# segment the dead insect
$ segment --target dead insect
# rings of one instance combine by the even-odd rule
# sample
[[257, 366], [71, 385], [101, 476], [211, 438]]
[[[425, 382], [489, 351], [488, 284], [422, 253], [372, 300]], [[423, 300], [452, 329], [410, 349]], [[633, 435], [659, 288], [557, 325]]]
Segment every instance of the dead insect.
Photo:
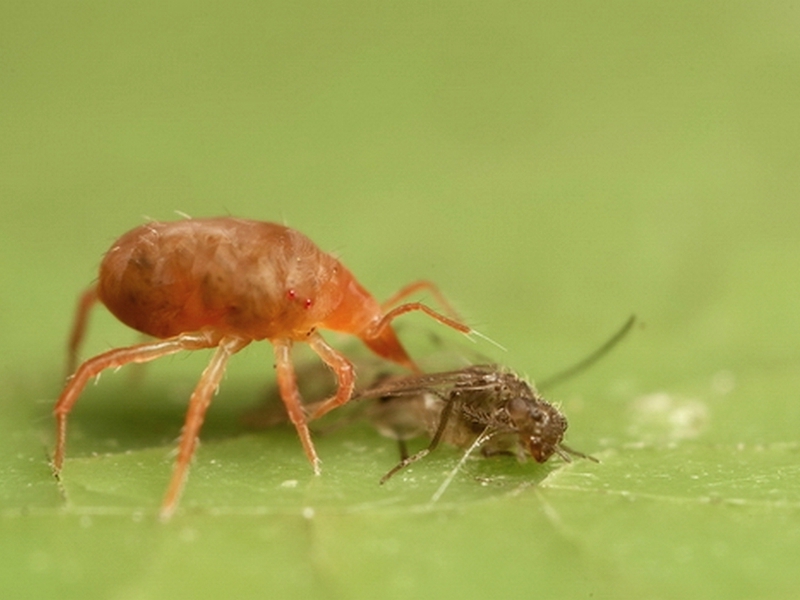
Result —
[[353, 366], [347, 358], [326, 343], [317, 330], [328, 329], [356, 335], [378, 356], [415, 371], [420, 371], [400, 343], [390, 322], [409, 311], [422, 311], [438, 321], [461, 332], [470, 333], [472, 329], [417, 302], [397, 305], [401, 300], [421, 289], [427, 289], [447, 308], [447, 303], [434, 285], [424, 280], [407, 286], [381, 306], [337, 259], [319, 249], [312, 241], [298, 231], [273, 223], [223, 217], [165, 222], [151, 222], [131, 230], [116, 241], [101, 262], [98, 282], [87, 290], [80, 299], [69, 345], [69, 363], [72, 368], [85, 332], [88, 313], [99, 299], [121, 322], [158, 340], [108, 351], [84, 362], [71, 376], [54, 408], [58, 431], [52, 467], [58, 476], [64, 462], [68, 416], [88, 381], [105, 370], [131, 363], [143, 363], [184, 350], [217, 349], [191, 396], [172, 478], [162, 504], [161, 517], [166, 520], [177, 506], [206, 411], [224, 373], [229, 358], [252, 342], [267, 339], [273, 343], [280, 394], [315, 473], [321, 469], [310, 434], [290, 354], [294, 342], [305, 342], [336, 374], [338, 385], [334, 396], [317, 404], [310, 416], [312, 420], [349, 401], [356, 381]]
[[[356, 394], [353, 399], [378, 399], [368, 410], [368, 417], [381, 433], [397, 440], [401, 446], [402, 460], [381, 478], [381, 484], [404, 468], [428, 455], [442, 442], [470, 450], [478, 448], [486, 455], [511, 453], [522, 459], [529, 457], [543, 464], [555, 453], [567, 461], [571, 460], [570, 455], [597, 460], [565, 445], [562, 441], [567, 427], [567, 420], [554, 406], [542, 398], [534, 388], [511, 371], [497, 365], [473, 365], [459, 370], [437, 373], [390, 378]], [[432, 437], [428, 447], [409, 457], [405, 450], [405, 441], [424, 434]]]

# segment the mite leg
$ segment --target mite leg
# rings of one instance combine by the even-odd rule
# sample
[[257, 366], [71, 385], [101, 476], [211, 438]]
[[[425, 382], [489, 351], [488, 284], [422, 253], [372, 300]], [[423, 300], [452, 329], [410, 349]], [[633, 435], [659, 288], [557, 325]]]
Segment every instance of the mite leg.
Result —
[[391, 322], [398, 317], [406, 313], [419, 310], [443, 324], [465, 334], [470, 334], [473, 330], [469, 327], [455, 320], [440, 314], [429, 307], [418, 302], [399, 305], [386, 313], [377, 324], [368, 330], [367, 337], [372, 338], [379, 338], [382, 334], [385, 328], [389, 326]]
[[382, 305], [382, 309], [385, 313], [392, 307], [396, 305], [402, 300], [421, 290], [426, 290], [432, 294], [438, 303], [453, 320], [459, 321], [460, 317], [438, 287], [433, 282], [426, 280], [420, 280], [412, 283], [405, 286], [388, 299]]
[[[403, 366], [417, 373], [422, 373], [421, 369], [414, 363], [403, 348], [390, 324], [397, 317], [410, 311], [421, 311], [443, 324], [455, 329], [464, 334], [472, 333], [472, 329], [459, 322], [455, 312], [436, 286], [431, 281], [418, 281], [406, 286], [384, 303], [381, 308], [384, 313], [380, 320], [358, 334], [364, 343], [376, 354]], [[451, 316], [445, 316], [437, 312], [420, 302], [407, 303], [390, 308], [399, 301], [421, 289], [427, 289], [433, 294]]]
[[85, 334], [87, 323], [89, 313], [98, 300], [97, 285], [93, 285], [80, 296], [68, 344], [67, 377], [74, 372], [77, 364], [77, 355]]
[[296, 376], [290, 355], [291, 347], [291, 340], [272, 340], [276, 360], [277, 380], [281, 397], [283, 401], [290, 419], [295, 427], [306, 455], [316, 475], [321, 473], [320, 462], [313, 444], [301, 398], [297, 385]]
[[391, 327], [391, 322], [402, 314], [414, 311], [421, 311], [436, 320], [464, 334], [468, 334], [474, 332], [471, 328], [455, 320], [440, 314], [422, 303], [417, 302], [400, 305], [389, 311], [376, 323], [359, 335], [363, 342], [378, 355], [393, 361], [417, 373], [422, 373], [421, 369], [413, 362], [402, 347], [394, 331]]
[[64, 461], [68, 415], [89, 380], [95, 377], [107, 368], [118, 368], [127, 364], [148, 362], [157, 358], [184, 350], [195, 350], [216, 346], [220, 338], [209, 332], [184, 334], [170, 338], [109, 351], [89, 359], [80, 366], [68, 382], [54, 408], [57, 428], [57, 438], [52, 467], [57, 475], [61, 469]]
[[316, 332], [312, 332], [308, 338], [308, 342], [312, 349], [335, 373], [338, 385], [335, 395], [321, 402], [315, 409], [311, 415], [312, 420], [322, 416], [331, 410], [348, 402], [352, 396], [355, 384], [355, 372], [351, 362], [325, 342], [323, 338]]
[[180, 498], [187, 476], [192, 457], [197, 447], [199, 431], [202, 425], [206, 411], [225, 371], [228, 360], [234, 354], [249, 344], [250, 340], [240, 338], [226, 337], [221, 340], [209, 364], [204, 371], [190, 399], [189, 406], [179, 442], [178, 453], [169, 487], [163, 501], [160, 515], [161, 521], [166, 521], [172, 516]]

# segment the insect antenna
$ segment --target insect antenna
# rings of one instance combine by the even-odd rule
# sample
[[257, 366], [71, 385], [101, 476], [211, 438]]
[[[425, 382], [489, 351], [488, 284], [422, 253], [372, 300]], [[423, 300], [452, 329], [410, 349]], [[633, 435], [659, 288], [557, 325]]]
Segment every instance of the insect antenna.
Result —
[[572, 457], [584, 458], [592, 461], [596, 463], [600, 463], [599, 459], [592, 456], [573, 449], [562, 443], [555, 447], [555, 453], [559, 455], [564, 460], [569, 463], [572, 462]]
[[635, 315], [631, 315], [624, 325], [608, 340], [599, 348], [585, 358], [574, 365], [557, 373], [538, 383], [537, 387], [541, 389], [555, 386], [563, 382], [587, 369], [599, 360], [614, 348], [629, 332], [637, 320]]

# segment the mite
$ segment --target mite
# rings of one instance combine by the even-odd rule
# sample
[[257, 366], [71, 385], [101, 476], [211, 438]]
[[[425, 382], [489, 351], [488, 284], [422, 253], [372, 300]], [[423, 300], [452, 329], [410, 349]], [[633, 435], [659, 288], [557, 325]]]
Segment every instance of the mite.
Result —
[[[130, 363], [143, 363], [185, 350], [216, 349], [190, 398], [172, 477], [161, 507], [161, 519], [169, 519], [178, 504], [206, 411], [224, 373], [228, 359], [253, 341], [268, 340], [273, 344], [279, 392], [315, 474], [320, 474], [320, 463], [306, 423], [349, 401], [354, 391], [355, 373], [351, 362], [322, 338], [319, 329], [344, 332], [359, 337], [376, 355], [416, 372], [420, 371], [400, 343], [390, 322], [409, 311], [422, 311], [438, 321], [461, 332], [470, 333], [472, 329], [417, 302], [397, 304], [411, 294], [427, 288], [446, 308], [450, 308], [434, 284], [423, 280], [406, 286], [381, 306], [337, 259], [321, 250], [300, 232], [274, 223], [222, 217], [165, 222], [151, 222], [129, 231], [114, 243], [101, 262], [98, 281], [80, 297], [69, 344], [69, 370], [73, 370], [90, 311], [99, 300], [122, 323], [157, 340], [108, 351], [85, 361], [70, 377], [54, 408], [57, 430], [53, 467], [57, 477], [64, 463], [68, 416], [88, 381], [107, 369], [115, 369]], [[338, 386], [333, 396], [317, 404], [307, 418], [298, 389], [290, 350], [295, 342], [307, 343], [336, 376]]]
[[[530, 457], [542, 464], [555, 454], [570, 462], [570, 455], [596, 460], [589, 456], [571, 449], [562, 442], [567, 426], [567, 420], [553, 405], [544, 400], [534, 388], [512, 372], [497, 365], [473, 365], [459, 370], [390, 378], [356, 394], [355, 399], [378, 399], [368, 410], [368, 418], [383, 435], [395, 439], [400, 443], [402, 460], [380, 480], [384, 483], [397, 472], [428, 455], [442, 442], [469, 450], [479, 447], [485, 455], [512, 453], [521, 458]], [[409, 457], [405, 449], [405, 441], [425, 434], [432, 439], [428, 447]]]

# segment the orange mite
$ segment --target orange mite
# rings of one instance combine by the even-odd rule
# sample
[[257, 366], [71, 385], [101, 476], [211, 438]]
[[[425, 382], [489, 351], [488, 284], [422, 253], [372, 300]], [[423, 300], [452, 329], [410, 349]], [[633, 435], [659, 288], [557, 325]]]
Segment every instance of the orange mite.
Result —
[[81, 296], [69, 344], [69, 366], [74, 369], [77, 352], [84, 335], [88, 314], [98, 299], [123, 323], [158, 340], [108, 351], [83, 362], [69, 379], [53, 410], [58, 424], [53, 466], [58, 475], [64, 462], [68, 415], [88, 381], [107, 369], [131, 363], [143, 363], [184, 350], [217, 348], [191, 396], [173, 473], [161, 510], [162, 520], [171, 517], [181, 495], [204, 416], [230, 357], [253, 341], [268, 339], [274, 347], [279, 392], [315, 473], [320, 473], [320, 462], [311, 439], [290, 354], [293, 342], [305, 342], [334, 371], [338, 384], [335, 395], [318, 404], [310, 416], [312, 420], [347, 402], [353, 394], [355, 375], [352, 363], [324, 341], [317, 329], [326, 329], [355, 334], [377, 355], [419, 373], [419, 369], [404, 350], [390, 323], [404, 313], [418, 310], [465, 334], [472, 329], [417, 302], [394, 305], [419, 289], [428, 289], [445, 307], [449, 306], [432, 282], [420, 281], [408, 285], [381, 306], [337, 259], [319, 249], [309, 238], [291, 228], [268, 222], [223, 217], [172, 222], [150, 222], [126, 233], [114, 243], [100, 264], [99, 280]]

